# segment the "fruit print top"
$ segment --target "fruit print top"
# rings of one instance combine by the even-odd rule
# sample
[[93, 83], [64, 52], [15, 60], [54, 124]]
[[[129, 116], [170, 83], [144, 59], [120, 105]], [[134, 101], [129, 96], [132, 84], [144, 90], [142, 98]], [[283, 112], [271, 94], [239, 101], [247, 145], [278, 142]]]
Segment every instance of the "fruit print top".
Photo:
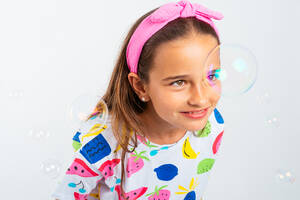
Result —
[[224, 120], [216, 107], [209, 118], [205, 127], [199, 136], [200, 131], [193, 132], [189, 131], [176, 143], [165, 145], [156, 144], [151, 142], [137, 134], [138, 138], [138, 145], [134, 151], [126, 153], [124, 164], [126, 172], [126, 177], [124, 187], [126, 197], [120, 196], [121, 160], [122, 149], [118, 146], [110, 125], [111, 119], [109, 115], [106, 124], [101, 124], [98, 115], [94, 116], [82, 124], [81, 128], [76, 132], [73, 138], [74, 158], [62, 179], [57, 185], [55, 190], [52, 194], [53, 198], [61, 200], [137, 200], [199, 200], [203, 195], [218, 152], [224, 131]]

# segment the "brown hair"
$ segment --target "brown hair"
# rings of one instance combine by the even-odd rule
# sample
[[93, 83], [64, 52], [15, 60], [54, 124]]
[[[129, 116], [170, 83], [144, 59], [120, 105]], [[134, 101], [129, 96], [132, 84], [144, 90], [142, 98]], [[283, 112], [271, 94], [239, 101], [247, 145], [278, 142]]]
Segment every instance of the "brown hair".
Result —
[[[114, 67], [108, 87], [102, 98], [107, 105], [108, 111], [111, 116], [111, 124], [113, 133], [122, 149], [121, 165], [122, 169], [121, 182], [121, 190], [123, 195], [123, 187], [125, 175], [124, 172], [124, 161], [126, 152], [132, 152], [137, 146], [137, 137], [136, 132], [144, 136], [143, 131], [143, 125], [139, 115], [141, 113], [146, 109], [147, 103], [140, 100], [139, 98], [131, 86], [127, 76], [130, 72], [126, 60], [126, 49], [132, 35], [139, 24], [148, 16], [159, 8], [155, 8], [142, 16], [135, 22], [129, 31], [124, 41], [116, 63]], [[181, 38], [186, 38], [190, 33], [205, 34], [209, 34], [216, 38], [219, 45], [220, 42], [215, 30], [208, 24], [193, 17], [186, 18], [178, 18], [170, 22], [152, 36], [144, 45], [139, 59], [137, 73], [143, 83], [149, 83], [149, 72], [151, 69], [153, 58], [154, 60], [155, 51], [160, 44]], [[96, 106], [95, 111], [101, 112], [102, 104], [100, 101]], [[134, 142], [134, 148], [130, 151], [128, 148], [130, 140]], [[87, 119], [90, 119], [94, 114], [90, 114]], [[123, 131], [119, 131], [121, 125]]]

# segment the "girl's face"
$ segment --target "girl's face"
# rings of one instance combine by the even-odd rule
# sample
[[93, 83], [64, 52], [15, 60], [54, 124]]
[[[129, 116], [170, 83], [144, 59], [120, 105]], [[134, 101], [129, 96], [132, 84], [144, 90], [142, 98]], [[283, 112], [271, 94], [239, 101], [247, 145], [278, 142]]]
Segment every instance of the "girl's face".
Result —
[[[220, 97], [220, 94], [209, 85], [206, 84], [205, 78], [208, 78], [210, 71], [219, 68], [219, 57], [216, 53], [213, 59], [214, 64], [212, 69], [207, 66], [204, 66], [206, 58], [210, 52], [214, 50], [218, 45], [217, 41], [213, 36], [207, 35], [193, 35], [185, 39], [182, 39], [162, 44], [157, 48], [152, 70], [149, 72], [150, 80], [149, 84], [145, 86], [145, 95], [148, 103], [146, 113], [152, 114], [152, 119], [155, 119], [159, 125], [166, 125], [166, 127], [170, 127], [195, 131], [204, 128], [207, 121], [217, 104]], [[206, 109], [204, 108], [208, 108], [208, 112], [203, 118], [197, 119], [193, 119], [186, 116], [181, 112]], [[184, 77], [169, 79], [171, 77], [184, 75]], [[216, 77], [209, 77], [212, 79], [216, 79]]]

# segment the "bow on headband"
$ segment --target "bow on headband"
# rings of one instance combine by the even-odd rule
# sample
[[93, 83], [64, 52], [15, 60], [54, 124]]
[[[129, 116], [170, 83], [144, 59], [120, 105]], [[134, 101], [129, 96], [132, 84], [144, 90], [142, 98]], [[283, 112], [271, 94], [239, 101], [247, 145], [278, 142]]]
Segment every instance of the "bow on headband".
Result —
[[157, 23], [159, 22], [163, 22], [178, 15], [183, 18], [186, 17], [190, 17], [192, 16], [197, 18], [201, 20], [203, 19], [206, 21], [211, 19], [209, 18], [213, 18], [217, 20], [221, 20], [224, 16], [220, 13], [215, 11], [213, 11], [199, 4], [193, 4], [186, 0], [182, 0], [177, 3], [169, 3], [162, 6], [153, 13], [151, 14], [150, 18], [151, 22]]
[[137, 73], [137, 68], [139, 57], [143, 47], [144, 43], [155, 33], [169, 22], [177, 18], [195, 17], [199, 20], [203, 21], [207, 23], [213, 27], [219, 37], [218, 31], [213, 22], [211, 18], [219, 20], [223, 18], [223, 16], [221, 13], [213, 11], [199, 4], [195, 3], [193, 4], [186, 0], [182, 0], [176, 3], [173, 2], [165, 4], [157, 9], [150, 15], [143, 20], [136, 29], [131, 38], [128, 44], [126, 53], [127, 63], [129, 68], [131, 72]]

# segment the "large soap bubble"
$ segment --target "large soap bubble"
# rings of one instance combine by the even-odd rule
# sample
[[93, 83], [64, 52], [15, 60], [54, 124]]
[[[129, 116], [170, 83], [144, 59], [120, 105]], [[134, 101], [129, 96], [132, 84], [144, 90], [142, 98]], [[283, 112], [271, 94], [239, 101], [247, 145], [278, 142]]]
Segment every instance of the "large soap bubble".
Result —
[[108, 112], [109, 112], [106, 104], [104, 100], [97, 95], [87, 93], [79, 96], [68, 106], [67, 119], [72, 127], [72, 128], [76, 129], [80, 127], [88, 118], [90, 115], [90, 119], [93, 120], [97, 118], [97, 121], [102, 124], [106, 124], [106, 123], [108, 116]]
[[250, 50], [240, 45], [234, 44], [221, 44], [211, 51], [208, 55], [205, 61], [205, 73], [204, 73], [207, 86], [220, 95], [224, 96], [229, 97], [237, 96], [246, 93], [253, 86], [256, 80], [257, 76], [257, 72], [258, 68], [256, 59]]

